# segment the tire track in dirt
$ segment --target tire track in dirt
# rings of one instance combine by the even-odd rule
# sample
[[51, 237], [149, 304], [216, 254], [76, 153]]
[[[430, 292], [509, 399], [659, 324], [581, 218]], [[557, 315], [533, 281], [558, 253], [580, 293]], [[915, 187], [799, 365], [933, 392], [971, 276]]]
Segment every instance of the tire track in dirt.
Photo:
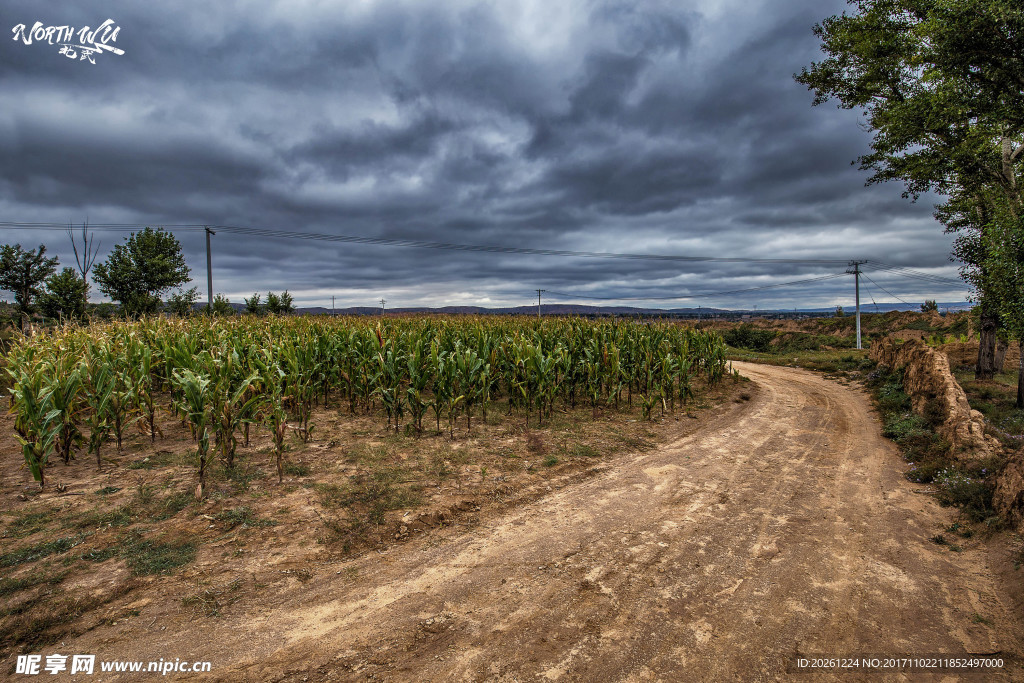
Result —
[[558, 490], [460, 536], [452, 529], [343, 564], [359, 577], [353, 580], [333, 573], [316, 578], [268, 608], [211, 624], [197, 623], [189, 634], [156, 633], [147, 648], [182, 647], [215, 663], [215, 677], [224, 680], [581, 680], [775, 680], [787, 677], [786, 664], [794, 654], [1001, 653], [1015, 659], [1019, 651], [1017, 622], [1004, 605], [981, 548], [954, 553], [929, 541], [952, 517], [901, 476], [902, 464], [892, 445], [882, 438], [864, 393], [801, 370], [736, 363], [736, 367], [760, 386], [748, 404], [729, 406], [702, 429], [653, 452], [617, 458], [602, 474]]

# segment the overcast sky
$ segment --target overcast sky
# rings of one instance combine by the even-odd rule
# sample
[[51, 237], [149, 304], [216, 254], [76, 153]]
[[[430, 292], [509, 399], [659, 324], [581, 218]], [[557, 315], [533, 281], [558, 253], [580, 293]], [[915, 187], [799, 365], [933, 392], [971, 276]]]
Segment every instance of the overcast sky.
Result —
[[[951, 240], [932, 216], [933, 200], [903, 200], [899, 183], [869, 187], [852, 161], [866, 151], [870, 136], [857, 113], [811, 104], [812, 95], [791, 76], [820, 57], [812, 26], [846, 7], [840, 0], [712, 0], [648, 2], [515, 1], [473, 2], [121, 2], [5, 0], [0, 10], [6, 37], [0, 43], [0, 221], [73, 223], [214, 224], [333, 234], [565, 250], [762, 258], [871, 259], [955, 278], [957, 265], [948, 262]], [[658, 297], [719, 292], [842, 273], [845, 265], [698, 263], [514, 255], [246, 237], [221, 232], [213, 238], [214, 289], [237, 302], [255, 291], [290, 289], [299, 305], [372, 305], [383, 296], [390, 306], [471, 304], [516, 305], [536, 301], [534, 289], [596, 297]], [[852, 276], [794, 287], [656, 303], [660, 306], [777, 307], [851, 305]], [[125, 53], [68, 58], [57, 44], [16, 41], [15, 25], [97, 26], [110, 17], [120, 29], [112, 45]], [[962, 301], [965, 288], [904, 279], [867, 267], [863, 301], [908, 300]], [[65, 233], [3, 230], [5, 243], [44, 244], [66, 264], [74, 264]], [[178, 232], [193, 278], [205, 298], [206, 270], [203, 234]], [[101, 261], [125, 233], [101, 232]]]

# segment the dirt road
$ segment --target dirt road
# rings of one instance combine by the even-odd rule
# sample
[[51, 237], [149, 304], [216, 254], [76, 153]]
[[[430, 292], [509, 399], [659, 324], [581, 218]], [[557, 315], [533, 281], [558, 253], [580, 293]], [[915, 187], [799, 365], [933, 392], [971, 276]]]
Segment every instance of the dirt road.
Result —
[[775, 680], [789, 677], [786, 664], [795, 654], [998, 653], [1014, 659], [1020, 650], [1017, 623], [1002, 600], [981, 547], [955, 552], [930, 541], [953, 517], [900, 475], [904, 467], [892, 445], [881, 437], [865, 393], [796, 369], [736, 364], [761, 387], [750, 402], [732, 404], [703, 428], [657, 451], [615, 459], [601, 473], [485, 522], [469, 533], [440, 529], [421, 539], [331, 567], [266, 608], [254, 607], [246, 615], [196, 621], [187, 627], [134, 633], [133, 643], [115, 642], [96, 632], [83, 637], [79, 650], [141, 658], [147, 653], [183, 653], [213, 662], [215, 678], [226, 680], [483, 680], [510, 681]]

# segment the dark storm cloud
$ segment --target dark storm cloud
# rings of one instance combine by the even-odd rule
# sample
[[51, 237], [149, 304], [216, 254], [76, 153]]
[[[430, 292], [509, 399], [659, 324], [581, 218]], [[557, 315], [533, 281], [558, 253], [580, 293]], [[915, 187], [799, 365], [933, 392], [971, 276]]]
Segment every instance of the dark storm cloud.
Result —
[[[4, 31], [19, 23], [95, 25], [111, 16], [122, 28], [117, 43], [125, 55], [99, 55], [96, 66], [65, 59], [55, 46], [0, 40], [0, 84], [7, 104], [0, 112], [0, 214], [3, 220], [226, 224], [314, 232], [561, 249], [758, 257], [873, 258], [954, 275], [946, 260], [950, 244], [932, 218], [930, 202], [908, 203], [897, 186], [864, 188], [865, 175], [849, 164], [868, 147], [855, 113], [810, 106], [811, 97], [791, 76], [819, 56], [811, 26], [846, 3], [793, 0], [768, 3], [578, 2], [320, 3], [290, 2], [141, 4], [134, 2], [15, 2], [0, 9]], [[739, 289], [839, 272], [844, 266], [685, 263], [541, 257], [247, 238], [221, 231], [214, 239], [215, 288], [237, 299], [256, 290], [290, 288], [300, 304], [370, 304], [384, 294], [393, 305], [516, 304], [529, 300], [533, 287], [597, 296], [660, 296]], [[702, 305], [827, 305], [849, 300], [848, 277], [801, 289], [722, 297]], [[879, 282], [912, 298], [947, 298], [959, 294], [876, 273]], [[45, 243], [66, 262], [72, 259], [63, 233], [11, 233], [5, 242]], [[198, 284], [206, 275], [203, 234], [178, 233]], [[123, 237], [105, 233], [104, 252]]]

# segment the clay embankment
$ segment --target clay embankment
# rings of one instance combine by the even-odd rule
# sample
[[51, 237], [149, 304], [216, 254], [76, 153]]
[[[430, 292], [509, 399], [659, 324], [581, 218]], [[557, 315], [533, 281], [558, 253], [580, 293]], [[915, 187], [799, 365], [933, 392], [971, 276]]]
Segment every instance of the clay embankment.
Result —
[[894, 369], [904, 369], [904, 389], [911, 398], [914, 412], [938, 423], [937, 432], [950, 442], [956, 457], [966, 459], [987, 457], [998, 451], [999, 445], [995, 439], [985, 434], [985, 422], [981, 413], [970, 408], [966, 395], [952, 374], [947, 356], [915, 340], [898, 345], [889, 337], [874, 343], [870, 352], [871, 360]]
[[[984, 418], [978, 411], [970, 409], [964, 392], [950, 372], [949, 359], [958, 362], [957, 352], [965, 355], [971, 352], [969, 344], [962, 344], [963, 349], [936, 351], [915, 340], [897, 346], [890, 337], [875, 343], [871, 351], [871, 359], [893, 368], [905, 368], [905, 389], [911, 397], [915, 412], [922, 415], [938, 410], [944, 420], [937, 430], [954, 446], [954, 454], [961, 459], [981, 458], [1000, 453], [1001, 448], [998, 441], [984, 433]], [[993, 498], [993, 506], [1006, 520], [1019, 529], [1024, 528], [1024, 452], [1009, 453], [1009, 461], [999, 476]], [[1011, 357], [1007, 352], [1007, 362], [1018, 362], [1019, 355]], [[977, 354], [977, 344], [973, 344], [973, 354]]]

